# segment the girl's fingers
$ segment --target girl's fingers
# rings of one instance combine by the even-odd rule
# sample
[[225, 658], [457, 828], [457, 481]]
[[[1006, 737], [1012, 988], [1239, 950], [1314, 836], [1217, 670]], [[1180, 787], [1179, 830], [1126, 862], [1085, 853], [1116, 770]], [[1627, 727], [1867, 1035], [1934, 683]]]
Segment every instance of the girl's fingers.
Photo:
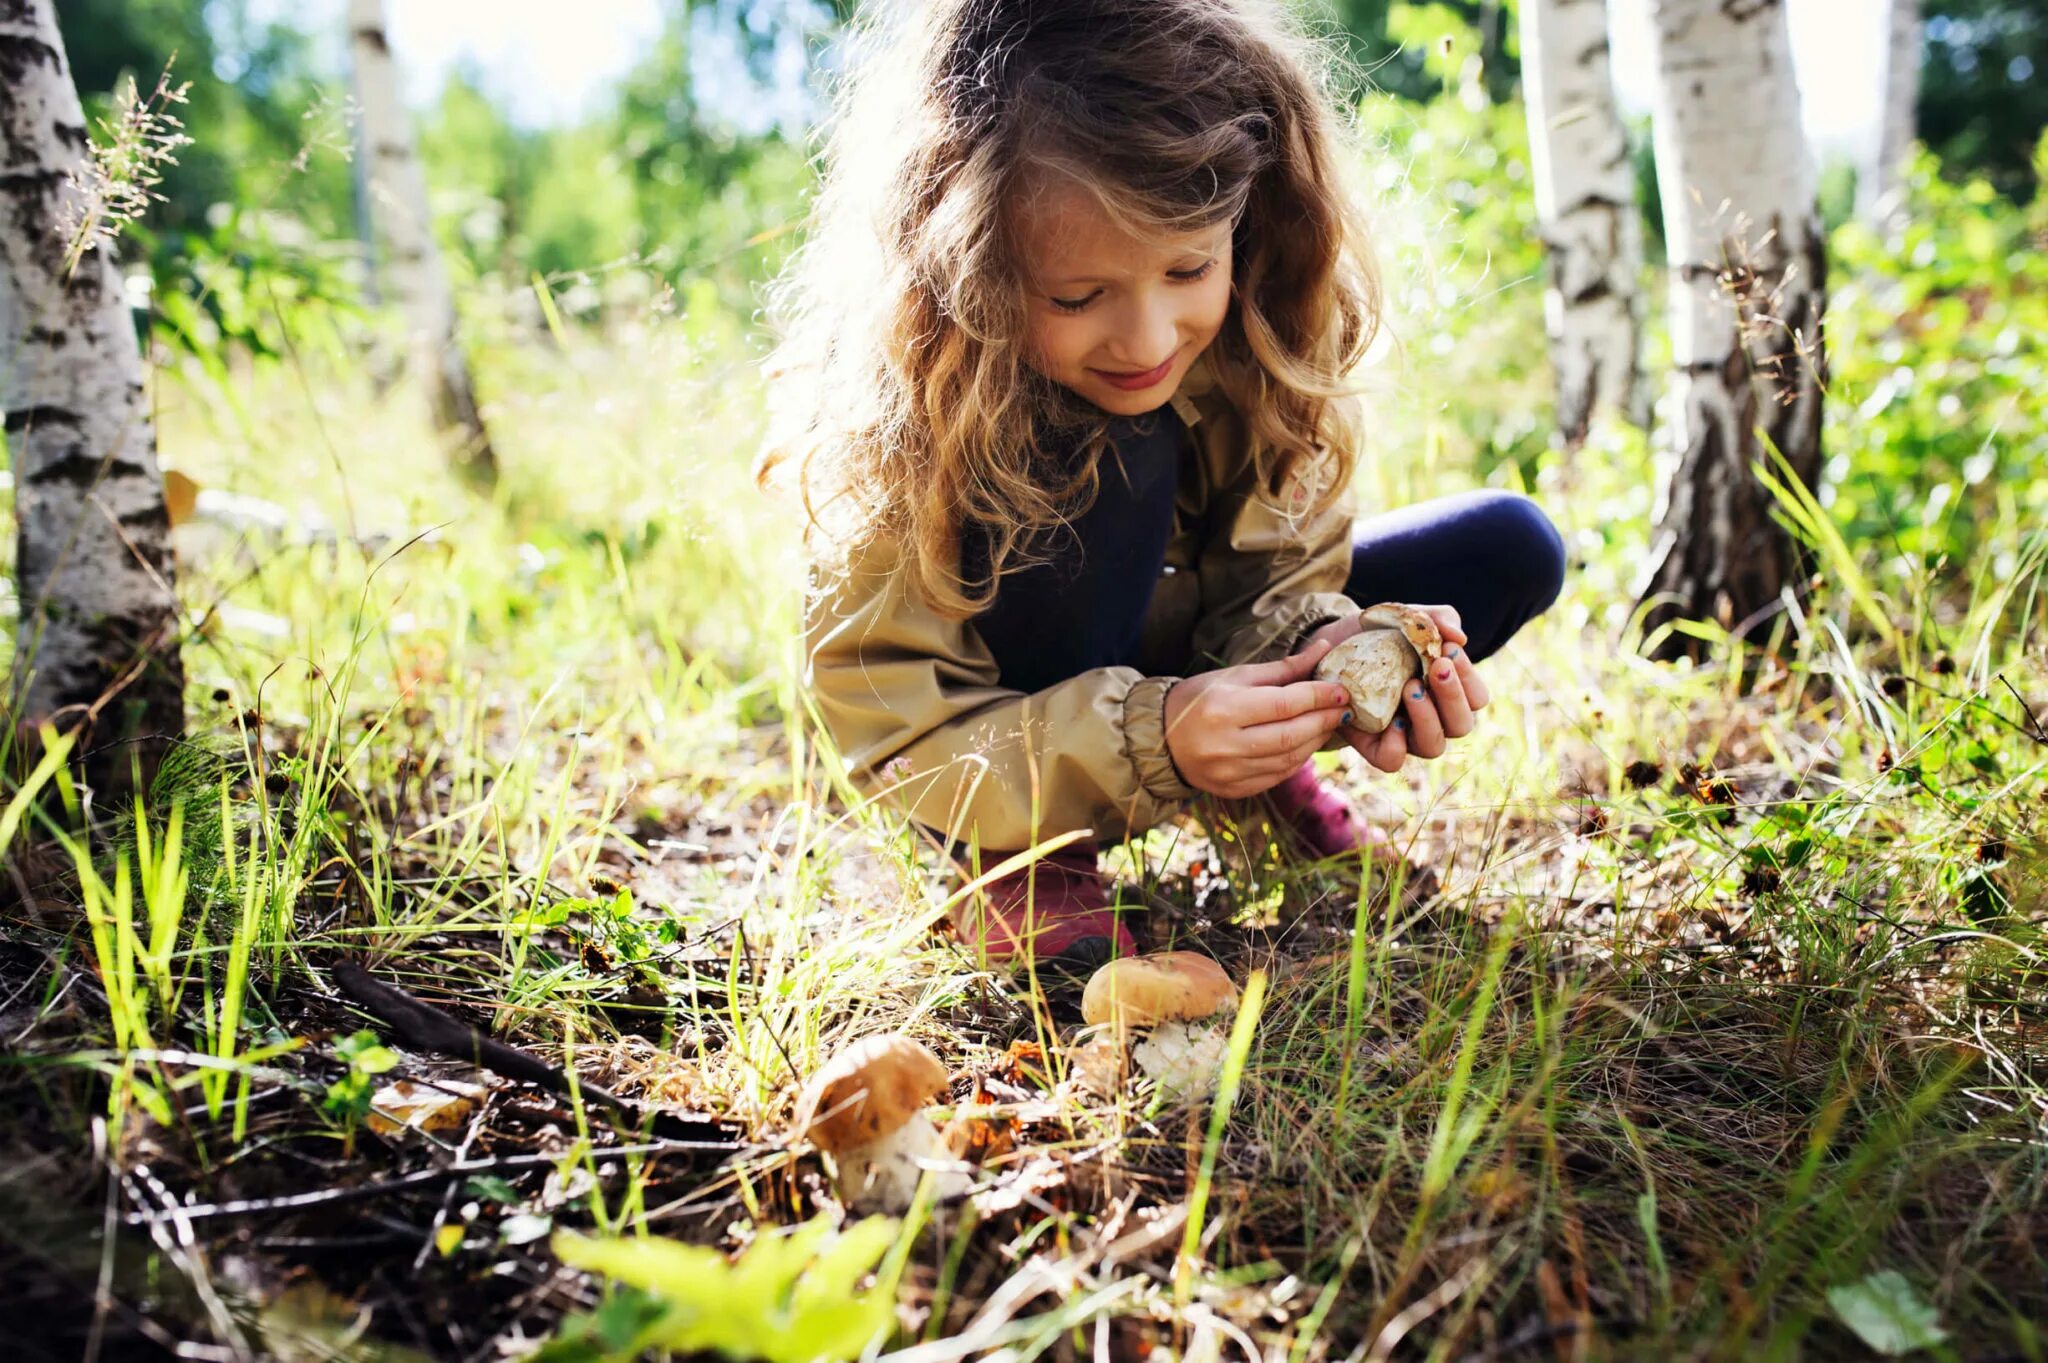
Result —
[[1302, 680], [1282, 685], [1264, 685], [1239, 688], [1229, 693], [1230, 712], [1245, 729], [1275, 724], [1318, 712], [1341, 713], [1349, 700], [1341, 684], [1327, 681]]
[[1282, 764], [1285, 769], [1282, 773], [1282, 778], [1311, 761], [1321, 749], [1325, 738], [1319, 738], [1304, 744], [1287, 754]]
[[1448, 605], [1426, 605], [1417, 607], [1430, 616], [1437, 625], [1440, 633], [1447, 644], [1466, 644], [1470, 641], [1462, 628], [1460, 615], [1456, 609]]
[[1406, 728], [1404, 724], [1398, 723], [1377, 734], [1367, 734], [1354, 729], [1344, 731], [1352, 747], [1373, 767], [1387, 773], [1398, 772], [1409, 752]]
[[1440, 659], [1427, 670], [1427, 684], [1443, 734], [1448, 738], [1461, 738], [1470, 733], [1474, 726], [1473, 708], [1467, 696], [1453, 659]]
[[1286, 754], [1302, 744], [1319, 745], [1339, 724], [1344, 711], [1337, 709], [1317, 709], [1283, 721], [1253, 725], [1240, 730], [1241, 754], [1249, 759], [1260, 760]]
[[1403, 696], [1403, 710], [1409, 725], [1408, 749], [1416, 756], [1428, 760], [1441, 756], [1445, 749], [1447, 736], [1444, 720], [1421, 679], [1412, 679], [1405, 684]]
[[1490, 702], [1490, 693], [1467, 653], [1453, 644], [1444, 650], [1446, 656], [1452, 659], [1459, 680], [1470, 708], [1474, 711], [1484, 708]]
[[1310, 742], [1248, 765], [1236, 783], [1239, 788], [1253, 794], [1265, 792], [1278, 785], [1311, 760], [1320, 747], [1320, 742]]
[[1236, 674], [1231, 680], [1237, 684], [1249, 687], [1286, 686], [1311, 675], [1316, 665], [1334, 644], [1328, 640], [1317, 640], [1307, 645], [1298, 653], [1266, 663], [1241, 665], [1228, 670]]

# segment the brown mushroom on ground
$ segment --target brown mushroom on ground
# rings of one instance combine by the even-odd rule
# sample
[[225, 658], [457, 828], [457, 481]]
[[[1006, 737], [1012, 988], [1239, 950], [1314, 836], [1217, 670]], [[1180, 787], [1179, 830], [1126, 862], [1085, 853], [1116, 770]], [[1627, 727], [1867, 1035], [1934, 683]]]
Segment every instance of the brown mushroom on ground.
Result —
[[1383, 733], [1400, 709], [1403, 687], [1442, 655], [1442, 637], [1435, 622], [1425, 611], [1401, 603], [1382, 603], [1364, 610], [1361, 631], [1333, 647], [1314, 670], [1318, 679], [1335, 681], [1344, 687], [1351, 700], [1352, 726], [1366, 733]]
[[[1119, 1058], [1125, 1044], [1140, 1069], [1155, 1080], [1162, 1091], [1179, 1096], [1206, 1092], [1214, 1085], [1227, 1045], [1227, 1032], [1216, 1017], [1237, 1004], [1237, 990], [1217, 962], [1196, 952], [1176, 951], [1113, 959], [1090, 978], [1081, 1001], [1084, 1021], [1103, 1030], [1092, 1044], [1097, 1051], [1082, 1059], [1084, 1069], [1101, 1076], [1103, 1054]], [[1101, 1037], [1108, 1037], [1106, 1052]]]
[[[928, 1048], [904, 1035], [891, 1033], [868, 1037], [843, 1050], [812, 1078], [799, 1100], [793, 1132], [809, 1139], [832, 1160], [841, 1194], [853, 1210], [901, 1212], [910, 1206], [927, 1161], [952, 1162], [952, 1152], [922, 1107], [948, 1090], [946, 1068]], [[932, 1170], [936, 1195], [942, 1199], [965, 1191], [969, 1181], [963, 1169], [938, 1166]]]

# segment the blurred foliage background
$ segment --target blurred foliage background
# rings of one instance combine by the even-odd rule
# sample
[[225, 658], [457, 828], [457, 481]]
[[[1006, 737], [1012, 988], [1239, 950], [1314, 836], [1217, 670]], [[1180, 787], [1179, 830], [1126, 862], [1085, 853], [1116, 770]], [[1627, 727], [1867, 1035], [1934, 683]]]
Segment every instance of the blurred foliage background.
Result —
[[[1928, 0], [1918, 121], [1927, 147], [1912, 169], [1912, 212], [1905, 228], [1884, 236], [1850, 219], [1855, 170], [1839, 160], [1825, 167], [1821, 201], [1835, 253], [1829, 327], [1835, 382], [1829, 494], [1852, 539], [1927, 561], [1968, 552], [1974, 526], [2019, 508], [2038, 513], [2048, 482], [2034, 474], [2043, 453], [2044, 205], [2039, 140], [2048, 119], [2048, 14], [2030, 0]], [[803, 44], [811, 97], [821, 101], [848, 4], [739, 5], [730, 0], [666, 0], [660, 34], [596, 112], [563, 126], [523, 127], [470, 69], [456, 66], [417, 122], [437, 223], [474, 348], [544, 333], [533, 281], [543, 280], [563, 320], [602, 329], [661, 300], [718, 332], [755, 330], [760, 288], [792, 245], [811, 175], [806, 149], [780, 126], [747, 132], [699, 92], [691, 54], [714, 33], [765, 98], [779, 44]], [[192, 88], [180, 116], [198, 135], [160, 186], [164, 201], [128, 238], [131, 269], [148, 277], [154, 338], [187, 369], [219, 371], [225, 354], [278, 357], [285, 316], [313, 342], [367, 326], [341, 34], [307, 30], [240, 0], [60, 0], [59, 15], [88, 114], [106, 115], [112, 91], [131, 75], [146, 91], [166, 65]], [[1403, 371], [1442, 396], [1429, 438], [1449, 440], [1476, 481], [1529, 481], [1550, 435], [1541, 337], [1541, 256], [1527, 168], [1513, 7], [1507, 0], [1335, 0], [1313, 20], [1339, 41], [1364, 121], [1383, 153], [1371, 171], [1385, 195], [1396, 330], [1432, 372]], [[1661, 263], [1661, 227], [1646, 119], [1633, 137], [1651, 265]], [[1661, 368], [1653, 319], [1649, 374]], [[488, 404], [494, 366], [479, 363]]]

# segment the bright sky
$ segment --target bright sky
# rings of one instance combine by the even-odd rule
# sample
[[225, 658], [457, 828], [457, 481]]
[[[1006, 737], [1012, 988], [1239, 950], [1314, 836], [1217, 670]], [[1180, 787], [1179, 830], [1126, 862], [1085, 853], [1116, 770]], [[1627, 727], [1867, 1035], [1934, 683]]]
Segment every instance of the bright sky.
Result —
[[[392, 39], [412, 102], [427, 102], [456, 63], [466, 59], [480, 69], [487, 89], [505, 101], [515, 120], [533, 127], [570, 120], [601, 105], [606, 93], [660, 30], [661, 0], [479, 0], [386, 0]], [[1857, 156], [1873, 150], [1879, 94], [1882, 7], [1865, 0], [1788, 0], [1805, 119], [1812, 138], [1823, 148]], [[706, 102], [745, 127], [779, 119], [791, 125], [801, 116], [793, 94], [801, 64], [801, 52], [784, 52], [781, 64], [785, 90], [768, 102], [733, 81], [734, 63], [700, 50], [698, 77]], [[1615, 68], [1624, 104], [1646, 111], [1650, 103], [1647, 0], [1611, 0]], [[291, 13], [302, 26], [339, 32], [343, 0], [268, 0], [268, 8]], [[750, 0], [757, 8], [790, 10], [806, 0]]]

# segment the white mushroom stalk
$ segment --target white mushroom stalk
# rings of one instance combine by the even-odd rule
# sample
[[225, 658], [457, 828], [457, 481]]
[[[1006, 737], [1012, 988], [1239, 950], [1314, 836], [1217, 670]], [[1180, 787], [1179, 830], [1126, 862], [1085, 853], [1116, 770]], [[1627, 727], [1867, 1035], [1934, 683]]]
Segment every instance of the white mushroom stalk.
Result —
[[1236, 988], [1215, 961], [1194, 952], [1169, 952], [1114, 960], [1097, 971], [1084, 990], [1083, 1017], [1092, 1026], [1100, 1029], [1090, 1070], [1101, 1072], [1104, 1058], [1119, 1058], [1126, 1044], [1131, 1058], [1164, 1094], [1175, 1097], [1199, 1096], [1213, 1090], [1227, 1050], [1227, 1018], [1238, 999]]
[[934, 1193], [941, 1199], [966, 1190], [968, 1177], [956, 1167], [937, 1125], [922, 1113], [915, 1113], [891, 1133], [869, 1144], [845, 1149], [833, 1155], [841, 1193], [853, 1210], [901, 1212], [909, 1207], [929, 1164], [935, 1181]]
[[1210, 1023], [1168, 1023], [1156, 1025], [1132, 1045], [1132, 1056], [1141, 1071], [1153, 1078], [1162, 1092], [1178, 1096], [1197, 1096], [1213, 1090], [1228, 1048], [1227, 1028], [1222, 1022]]
[[936, 1125], [921, 1111], [927, 1102], [947, 1092], [947, 1072], [937, 1057], [920, 1043], [899, 1033], [868, 1037], [839, 1053], [814, 1077], [799, 1100], [793, 1132], [814, 1142], [833, 1165], [840, 1194], [852, 1211], [900, 1213], [907, 1210], [926, 1171], [932, 1172], [935, 1196], [942, 1200], [963, 1194], [971, 1182]]

